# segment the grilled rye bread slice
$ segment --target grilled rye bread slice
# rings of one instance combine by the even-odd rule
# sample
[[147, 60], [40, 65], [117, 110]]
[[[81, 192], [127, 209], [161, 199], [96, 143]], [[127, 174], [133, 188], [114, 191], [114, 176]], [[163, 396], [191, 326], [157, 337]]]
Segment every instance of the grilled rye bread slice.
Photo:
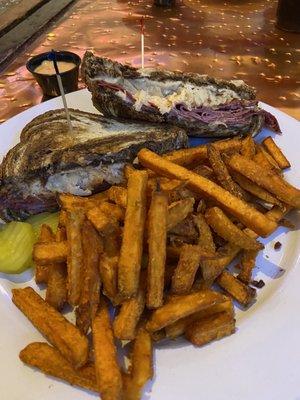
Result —
[[258, 107], [258, 103], [255, 99], [255, 90], [241, 81], [233, 80], [227, 81], [193, 73], [183, 73], [154, 69], [139, 70], [133, 67], [121, 64], [106, 58], [94, 56], [92, 52], [86, 52], [82, 64], [82, 76], [91, 93], [94, 106], [106, 116], [171, 124], [186, 129], [190, 136], [209, 137], [225, 137], [247, 134], [255, 135], [265, 125], [276, 131], [280, 130], [275, 117]]
[[63, 109], [51, 111], [37, 117], [24, 128], [21, 134], [20, 143], [10, 150], [3, 160], [0, 171], [0, 216], [5, 220], [24, 219], [30, 215], [45, 211], [50, 211], [57, 208], [56, 193], [61, 192], [85, 196], [100, 190], [108, 184], [120, 183], [123, 178], [123, 168], [125, 163], [132, 162], [140, 149], [146, 147], [158, 153], [162, 153], [187, 146], [188, 139], [184, 130], [169, 126], [159, 126], [148, 123], [140, 123], [112, 120], [98, 115], [70, 109], [73, 132], [69, 132]]

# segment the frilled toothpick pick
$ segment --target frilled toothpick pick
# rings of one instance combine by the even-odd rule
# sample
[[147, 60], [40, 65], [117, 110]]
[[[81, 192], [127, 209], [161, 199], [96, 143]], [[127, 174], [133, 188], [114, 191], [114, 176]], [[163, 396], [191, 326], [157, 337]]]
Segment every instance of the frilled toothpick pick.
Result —
[[144, 32], [145, 28], [144, 21], [144, 17], [142, 17], [140, 21], [141, 31], [141, 67], [143, 70], [144, 66]]

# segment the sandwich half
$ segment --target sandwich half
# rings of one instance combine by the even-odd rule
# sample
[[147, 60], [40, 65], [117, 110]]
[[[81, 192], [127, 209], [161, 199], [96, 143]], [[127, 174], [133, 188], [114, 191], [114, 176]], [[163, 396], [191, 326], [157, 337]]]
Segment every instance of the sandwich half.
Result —
[[256, 135], [265, 125], [276, 132], [280, 131], [276, 118], [258, 106], [258, 102], [255, 98], [255, 90], [240, 80], [227, 81], [193, 73], [181, 73], [155, 69], [139, 69], [113, 61], [107, 58], [97, 57], [91, 52], [86, 52], [82, 64], [82, 77], [91, 93], [94, 106], [105, 115], [117, 118], [125, 118], [133, 120], [141, 120], [174, 125], [186, 129], [190, 136], [207, 137], [229, 137], [239, 135]]
[[47, 112], [32, 120], [22, 131], [19, 143], [7, 153], [0, 167], [0, 217], [5, 220], [24, 219], [33, 214], [57, 209], [58, 205], [56, 199], [56, 193], [69, 193], [82, 196], [86, 196], [100, 191], [109, 185], [121, 183], [123, 179], [123, 170], [125, 163], [132, 162], [141, 148], [148, 148], [160, 154], [187, 146], [188, 138], [184, 130], [170, 126], [159, 126], [148, 123], [141, 123], [112, 120], [98, 115], [70, 109], [73, 130], [69, 132], [64, 110], [56, 110]]

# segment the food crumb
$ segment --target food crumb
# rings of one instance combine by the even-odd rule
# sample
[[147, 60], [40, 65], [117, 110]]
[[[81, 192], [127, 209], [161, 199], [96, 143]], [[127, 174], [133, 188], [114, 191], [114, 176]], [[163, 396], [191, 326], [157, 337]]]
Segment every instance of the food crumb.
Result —
[[282, 242], [281, 244], [278, 240], [274, 245], [274, 249], [277, 250], [279, 250], [282, 246]]

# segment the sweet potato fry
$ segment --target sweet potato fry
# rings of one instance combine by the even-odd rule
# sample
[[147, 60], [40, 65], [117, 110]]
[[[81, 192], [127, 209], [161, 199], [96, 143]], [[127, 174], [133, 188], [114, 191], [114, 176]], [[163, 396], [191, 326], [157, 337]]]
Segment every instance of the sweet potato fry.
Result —
[[[67, 274], [66, 267], [66, 263], [55, 263], [50, 265], [49, 264], [48, 281], [46, 292], [46, 302], [58, 310], [62, 309], [67, 299], [66, 272]], [[64, 227], [58, 227], [56, 235], [56, 241], [59, 242], [62, 240], [65, 240], [65, 231]]]
[[261, 236], [266, 236], [276, 229], [276, 224], [268, 219], [267, 217], [253, 208], [242, 200], [236, 197], [213, 182], [167, 160], [146, 149], [142, 149], [138, 154], [139, 161], [144, 166], [154, 170], [154, 171], [166, 176], [187, 181], [187, 186], [196, 192], [205, 195], [215, 201], [228, 212], [236, 217], [245, 225], [256, 232]]
[[118, 230], [103, 237], [103, 241], [104, 247], [103, 252], [100, 256], [100, 261], [99, 266], [100, 276], [103, 288], [103, 292], [111, 301], [115, 305], [119, 302], [117, 294], [117, 283], [118, 263], [120, 251], [120, 245], [119, 241], [120, 231]]
[[252, 181], [275, 195], [279, 199], [284, 202], [296, 208], [300, 208], [300, 190], [287, 183], [286, 181], [277, 174], [269, 170], [264, 168], [257, 164], [253, 161], [239, 155], [234, 155], [229, 159], [229, 164], [232, 169], [238, 172]]
[[200, 267], [204, 281], [209, 284], [213, 282], [220, 273], [230, 264], [240, 251], [240, 248], [235, 245], [231, 243], [228, 243], [217, 251], [215, 258], [202, 260], [200, 264]]
[[253, 136], [248, 135], [247, 137], [242, 140], [241, 148], [240, 149], [240, 153], [245, 157], [252, 159], [253, 156], [255, 155], [256, 151], [255, 143], [252, 137]]
[[118, 278], [118, 287], [120, 294], [125, 298], [133, 297], [137, 292], [139, 283], [139, 279], [143, 246], [145, 219], [146, 219], [146, 206], [147, 172], [143, 171], [136, 171], [128, 178], [128, 196], [122, 242], [119, 261]]
[[232, 176], [237, 183], [245, 190], [260, 199], [268, 203], [273, 204], [281, 205], [282, 203], [275, 197], [273, 195], [244, 176], [236, 172], [232, 171]]
[[134, 168], [132, 164], [126, 164], [124, 168], [124, 174], [126, 179], [128, 180], [131, 175], [136, 171], [137, 171], [136, 168]]
[[46, 374], [62, 380], [72, 385], [75, 385], [82, 388], [96, 392], [98, 391], [96, 379], [95, 369], [93, 365], [88, 365], [76, 370], [60, 353], [60, 352], [46, 343], [35, 342], [28, 345], [19, 354], [21, 361], [30, 366], [38, 368], [41, 371]]
[[[83, 263], [83, 254], [81, 236], [81, 231], [85, 216], [84, 212], [81, 210], [75, 210], [73, 211], [68, 211], [67, 218], [67, 223], [66, 228], [68, 243], [67, 271], [67, 278], [68, 300], [69, 304], [74, 306], [79, 304], [83, 280], [82, 281]], [[57, 244], [63, 243], [62, 241]]]
[[166, 249], [167, 253], [167, 261], [170, 262], [178, 261], [179, 257], [180, 257], [180, 253], [182, 245], [178, 246], [179, 245], [168, 245]]
[[234, 318], [225, 312], [221, 312], [198, 320], [189, 325], [186, 329], [185, 334], [186, 339], [196, 346], [201, 346], [210, 342], [214, 340], [218, 340], [235, 332], [235, 322]]
[[[207, 144], [198, 146], [186, 149], [176, 150], [165, 155], [163, 157], [167, 160], [179, 165], [191, 168], [193, 166], [199, 164], [207, 158]], [[219, 151], [223, 152], [235, 150], [238, 151], [241, 146], [241, 140], [236, 138], [232, 139], [214, 142], [214, 145]]]
[[167, 196], [163, 192], [156, 190], [152, 195], [151, 203], [148, 215], [148, 263], [147, 292], [146, 301], [148, 309], [160, 307], [163, 303], [164, 281], [166, 258], [167, 230], [168, 200]]
[[207, 149], [208, 159], [210, 164], [213, 170], [219, 184], [225, 189], [231, 193], [235, 196], [241, 199], [246, 199], [246, 196], [244, 192], [237, 183], [233, 181], [223, 160], [219, 151], [212, 145], [208, 145], [208, 151]]
[[122, 378], [120, 369], [118, 365], [117, 356], [117, 352], [114, 341], [113, 333], [110, 320], [109, 312], [107, 304], [103, 301], [92, 323], [92, 328], [93, 342], [95, 354], [95, 365], [97, 381], [101, 399], [106, 400], [121, 400], [122, 396]]
[[168, 233], [169, 238], [171, 244], [174, 238], [175, 240], [176, 241], [181, 239], [179, 238], [182, 238], [182, 242], [187, 243], [194, 243], [198, 240], [199, 236], [197, 229], [193, 221], [193, 217], [194, 216], [190, 215], [189, 216], [184, 219], [184, 220], [180, 222], [173, 228]]
[[214, 207], [207, 210], [205, 214], [205, 218], [208, 223], [216, 233], [227, 241], [239, 247], [250, 250], [259, 250], [263, 248], [263, 245], [247, 235], [240, 229], [224, 214], [222, 210], [217, 207]]
[[68, 250], [68, 245], [66, 241], [60, 242], [50, 241], [52, 242], [35, 243], [33, 251], [33, 258], [36, 263], [40, 265], [44, 265], [46, 266], [50, 264], [57, 263], [65, 262], [67, 258]]
[[67, 223], [67, 211], [63, 209], [62, 208], [59, 214], [59, 221], [58, 226], [61, 227], [65, 227]]
[[171, 204], [168, 209], [167, 222], [167, 231], [171, 230], [178, 224], [186, 218], [188, 214], [189, 214], [193, 211], [193, 207], [195, 202], [194, 198], [190, 197], [190, 198], [183, 199], [178, 201]]
[[232, 301], [228, 296], [223, 296], [224, 300], [222, 303], [211, 306], [204, 309], [179, 320], [172, 324], [165, 327], [165, 336], [169, 339], [174, 339], [182, 335], [185, 331], [188, 326], [193, 322], [218, 313], [224, 312], [233, 317], [234, 313], [234, 309]]
[[110, 202], [103, 201], [97, 206], [98, 210], [102, 212], [108, 216], [114, 217], [117, 221], [123, 221], [125, 216], [125, 209], [120, 206], [116, 204], [108, 203]]
[[235, 277], [227, 271], [223, 271], [216, 280], [220, 287], [224, 290], [241, 304], [245, 306], [249, 305], [256, 295], [256, 290], [246, 285], [240, 281]]
[[[35, 280], [37, 284], [43, 283], [47, 283], [48, 277], [48, 266], [35, 261], [35, 275]], [[48, 225], [43, 224], [41, 228], [40, 235], [39, 234], [38, 244], [41, 244], [46, 242], [50, 242], [54, 240], [54, 235], [51, 229]], [[35, 251], [33, 255], [34, 259], [35, 260]]]
[[121, 340], [133, 340], [136, 336], [136, 332], [139, 321], [144, 309], [145, 305], [145, 291], [141, 284], [136, 296], [126, 300], [122, 302], [118, 315], [116, 316], [113, 324], [114, 332], [115, 337]]
[[47, 339], [51, 344], [55, 346], [66, 359], [71, 362], [75, 368], [80, 368], [87, 362], [88, 352], [88, 342], [86, 337], [82, 335], [80, 331], [73, 325], [62, 315], [47, 303], [30, 287], [27, 287], [23, 289], [12, 289], [13, 296], [12, 301], [24, 314], [32, 323]]
[[160, 308], [154, 311], [151, 316], [146, 325], [146, 329], [150, 332], [154, 332], [159, 330], [173, 323], [179, 319], [187, 316], [208, 307], [222, 302], [223, 298], [221, 294], [208, 290], [201, 291], [182, 296], [176, 296], [172, 299], [167, 302]]
[[171, 289], [173, 294], [185, 294], [190, 291], [195, 279], [196, 274], [202, 259], [213, 257], [213, 253], [208, 252], [204, 250], [199, 246], [193, 245], [182, 245], [179, 261], [172, 278], [172, 284]]
[[130, 375], [127, 375], [127, 381], [125, 387], [124, 400], [137, 400], [141, 399], [141, 392], [143, 388], [147, 381], [153, 377], [153, 357], [152, 340], [150, 334], [145, 329], [141, 327], [138, 332], [137, 336], [134, 342], [131, 360], [131, 366]]
[[202, 164], [200, 164], [192, 170], [193, 172], [202, 176], [208, 179], [215, 181], [216, 179], [216, 177], [214, 173], [213, 169], [206, 165]]
[[62, 209], [69, 211], [72, 211], [77, 208], [83, 208], [88, 209], [96, 206], [100, 204], [102, 201], [107, 199], [107, 195], [106, 192], [101, 192], [101, 193], [86, 197], [77, 196], [69, 194], [60, 194], [58, 197], [58, 201]]
[[265, 150], [263, 146], [256, 144], [256, 153], [253, 157], [252, 160], [263, 168], [268, 169], [266, 170], [271, 170], [277, 173], [280, 173], [281, 171], [279, 167], [275, 161], [269, 153]]
[[112, 201], [116, 204], [126, 209], [127, 201], [127, 189], [123, 187], [119, 186], [113, 186], [105, 193], [107, 193], [108, 199]]
[[252, 250], [244, 250], [242, 254], [242, 256], [240, 264], [241, 271], [238, 275], [238, 279], [242, 281], [243, 283], [248, 284], [250, 283], [252, 275], [252, 272], [255, 266], [256, 258], [258, 254], [258, 251]]
[[266, 213], [267, 217], [277, 223], [279, 223], [282, 218], [290, 211], [291, 207], [290, 207], [286, 205], [283, 207], [281, 206], [279, 207], [275, 205], [276, 206], [273, 206], [271, 210], [270, 210]]
[[211, 230], [204, 217], [202, 214], [198, 213], [199, 214], [193, 215], [193, 220], [198, 230], [199, 234], [198, 242], [198, 246], [205, 251], [212, 253], [214, 253], [216, 250]]
[[93, 225], [101, 235], [109, 235], [113, 233], [118, 227], [118, 222], [116, 218], [112, 215], [110, 216], [105, 213], [98, 208], [91, 208], [86, 214], [86, 215], [88, 219]]
[[273, 169], [273, 167], [268, 160], [264, 154], [260, 149], [261, 148], [256, 147], [257, 151], [255, 155], [253, 156], [252, 160], [263, 168], [269, 169], [267, 170]]
[[270, 154], [277, 163], [281, 169], [289, 168], [291, 166], [290, 163], [281, 150], [270, 136], [266, 138], [265, 138], [262, 143], [265, 148]]
[[261, 152], [269, 164], [271, 169], [275, 171], [273, 172], [281, 173], [281, 169], [274, 158], [272, 156], [262, 145], [258, 144], [256, 144], [257, 152]]
[[98, 266], [99, 264], [100, 253], [102, 252], [103, 244], [101, 239], [92, 224], [87, 220], [83, 223], [82, 230], [82, 242], [84, 262], [83, 277], [82, 276], [83, 282], [79, 304], [76, 310], [76, 325], [85, 335], [87, 333], [92, 321], [96, 314], [99, 305], [100, 295], [100, 286], [101, 286]]
[[[172, 180], [164, 177], [160, 177], [159, 180], [160, 189], [165, 192], [171, 192], [183, 186], [185, 185], [179, 180], [173, 179]], [[155, 191], [157, 187], [157, 177], [153, 177], [150, 179], [148, 179], [148, 190], [147, 188], [148, 194], [150, 194], [151, 195], [153, 191]]]

